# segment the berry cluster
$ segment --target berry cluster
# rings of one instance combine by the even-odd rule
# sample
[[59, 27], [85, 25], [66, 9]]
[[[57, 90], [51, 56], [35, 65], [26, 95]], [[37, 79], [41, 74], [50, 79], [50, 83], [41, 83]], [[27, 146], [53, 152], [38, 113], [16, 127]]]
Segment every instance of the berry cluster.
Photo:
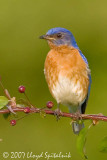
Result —
[[[31, 103], [28, 98], [26, 94], [25, 93], [26, 87], [22, 85], [20, 85], [18, 89], [18, 90], [20, 93], [24, 93], [24, 95], [25, 95], [30, 106], [32, 107], [34, 105], [31, 105]], [[47, 108], [50, 109], [54, 106], [53, 102], [52, 101], [48, 101], [46, 105]], [[25, 111], [23, 112], [27, 114], [30, 113], [31, 110], [30, 107], [25, 107], [23, 111]], [[10, 122], [11, 126], [15, 126], [16, 125], [16, 121], [18, 120], [12, 119]], [[19, 120], [22, 118], [18, 119]]]

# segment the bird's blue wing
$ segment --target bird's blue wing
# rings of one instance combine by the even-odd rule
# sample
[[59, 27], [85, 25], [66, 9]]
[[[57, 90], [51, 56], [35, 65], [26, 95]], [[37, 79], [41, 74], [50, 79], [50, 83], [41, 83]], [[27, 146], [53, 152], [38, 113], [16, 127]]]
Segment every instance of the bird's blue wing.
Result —
[[[88, 77], [89, 75], [89, 84], [88, 93], [86, 98], [84, 102], [81, 106], [81, 113], [84, 114], [85, 112], [85, 111], [87, 104], [90, 93], [91, 86], [92, 80], [91, 79], [91, 75], [89, 73]], [[88, 65], [88, 63], [87, 59], [81, 51], [79, 48], [79, 52], [82, 58], [87, 65]]]
[[91, 75], [89, 75], [89, 82], [88, 93], [86, 98], [84, 102], [81, 106], [81, 113], [84, 114], [85, 112], [85, 111], [87, 104], [90, 93], [91, 86], [92, 80], [91, 79]]
[[88, 66], [88, 62], [87, 59], [81, 51], [79, 48], [79, 52], [82, 58], [85, 62]]

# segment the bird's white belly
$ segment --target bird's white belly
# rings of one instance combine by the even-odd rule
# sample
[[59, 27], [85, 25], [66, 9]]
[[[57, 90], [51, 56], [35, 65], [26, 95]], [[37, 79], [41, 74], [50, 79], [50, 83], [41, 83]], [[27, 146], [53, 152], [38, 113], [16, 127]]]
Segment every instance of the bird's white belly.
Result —
[[58, 82], [57, 81], [56, 85], [53, 86], [53, 88], [52, 92], [54, 96], [57, 101], [57, 103], [60, 103], [68, 105], [70, 104], [71, 105], [77, 106], [82, 103], [83, 103], [84, 99], [84, 94], [83, 90], [82, 85], [81, 85], [79, 80], [77, 81], [76, 82], [75, 77], [71, 79], [71, 80], [63, 76], [59, 75]]

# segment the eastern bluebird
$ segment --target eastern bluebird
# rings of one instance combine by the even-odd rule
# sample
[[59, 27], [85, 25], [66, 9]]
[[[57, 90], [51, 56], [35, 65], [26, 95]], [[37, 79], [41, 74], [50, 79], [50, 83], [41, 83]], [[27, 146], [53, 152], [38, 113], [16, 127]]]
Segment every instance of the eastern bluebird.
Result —
[[[58, 28], [53, 28], [49, 30], [46, 34], [47, 35], [40, 36], [41, 39], [43, 39], [47, 40], [50, 47], [50, 51], [48, 53], [45, 61], [44, 72], [46, 80], [48, 84], [49, 89], [52, 95], [56, 100], [58, 104], [62, 104], [68, 106], [70, 113], [75, 113], [84, 114], [85, 112], [86, 107], [89, 95], [91, 83], [91, 76], [89, 67], [88, 62], [86, 58], [82, 53], [78, 46], [72, 33], [68, 30], [63, 28], [57, 27]], [[75, 134], [78, 134], [83, 127], [85, 126], [82, 122], [80, 125], [78, 121], [74, 121], [72, 124], [72, 127]]]

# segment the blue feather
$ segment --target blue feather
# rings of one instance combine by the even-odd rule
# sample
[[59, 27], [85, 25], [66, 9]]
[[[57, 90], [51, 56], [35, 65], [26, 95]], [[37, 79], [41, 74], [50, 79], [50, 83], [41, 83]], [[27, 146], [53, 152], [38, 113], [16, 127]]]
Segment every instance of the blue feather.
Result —
[[87, 65], [88, 65], [88, 62], [85, 56], [84, 56], [79, 48], [73, 35], [70, 31], [64, 28], [58, 27], [54, 28], [53, 28], [49, 30], [46, 34], [46, 35], [50, 35], [48, 36], [53, 35], [54, 35], [58, 33], [64, 33], [64, 37], [60, 39], [53, 40], [53, 43], [58, 46], [61, 45], [70, 45], [79, 50], [79, 52], [81, 56]]
[[71, 45], [76, 48], [79, 49], [75, 39], [72, 33], [68, 30], [64, 28], [58, 27], [54, 28], [53, 28], [49, 30], [46, 34], [46, 35], [50, 35], [48, 36], [53, 35], [54, 35], [58, 33], [64, 33], [64, 37], [60, 39], [53, 40], [53, 43], [58, 46], [59, 45]]
[[71, 35], [71, 32], [68, 30], [64, 28], [58, 27], [54, 28], [53, 28], [47, 31], [49, 32], [45, 33], [48, 35], [56, 34], [60, 32], [69, 33], [67, 34]]

